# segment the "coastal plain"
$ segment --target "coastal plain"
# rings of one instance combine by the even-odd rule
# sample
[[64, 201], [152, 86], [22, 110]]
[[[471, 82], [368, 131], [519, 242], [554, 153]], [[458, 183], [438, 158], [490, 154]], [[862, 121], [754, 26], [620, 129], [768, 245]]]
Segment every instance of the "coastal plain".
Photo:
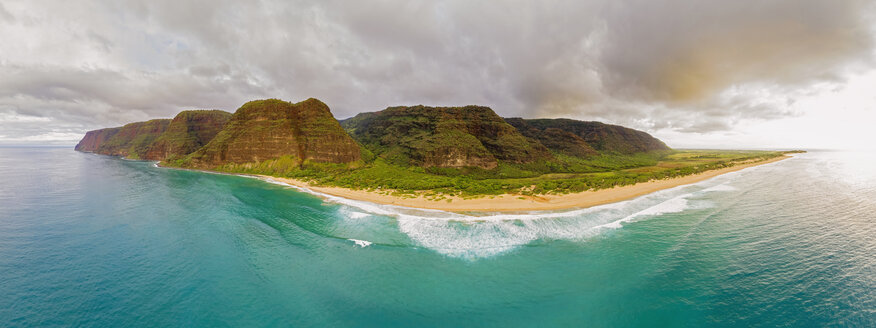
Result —
[[79, 151], [137, 159], [159, 161], [161, 166], [256, 176], [334, 196], [413, 208], [485, 212], [550, 210], [587, 207], [625, 200], [660, 190], [704, 180], [721, 174], [787, 158], [786, 151], [676, 150], [643, 131], [597, 122], [562, 119], [502, 118], [487, 106], [444, 107], [412, 106], [391, 107], [338, 121], [324, 102], [311, 98], [298, 103], [273, 99], [249, 101], [233, 114], [216, 110], [186, 110], [174, 118], [131, 123], [121, 127], [89, 131], [75, 148]]
[[434, 197], [428, 197], [425, 192], [403, 195], [391, 192], [382, 192], [316, 185], [297, 179], [266, 176], [258, 176], [263, 180], [281, 183], [301, 188], [305, 188], [318, 193], [350, 199], [382, 204], [425, 209], [432, 209], [456, 212], [505, 212], [554, 210], [590, 207], [632, 199], [649, 193], [703, 181], [724, 174], [755, 166], [771, 163], [789, 158], [789, 155], [752, 162], [740, 163], [736, 165], [675, 178], [649, 181], [603, 189], [564, 194], [524, 195], [516, 194], [504, 194], [478, 197], [444, 196], [439, 201]]

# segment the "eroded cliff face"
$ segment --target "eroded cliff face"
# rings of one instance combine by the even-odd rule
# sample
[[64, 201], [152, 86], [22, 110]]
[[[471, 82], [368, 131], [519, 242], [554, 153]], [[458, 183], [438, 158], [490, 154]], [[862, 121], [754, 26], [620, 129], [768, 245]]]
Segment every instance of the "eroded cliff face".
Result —
[[331, 113], [327, 105], [317, 99], [311, 98], [302, 102], [295, 104], [298, 110], [294, 118], [297, 122], [299, 141], [302, 145], [301, 157], [305, 159], [314, 160], [318, 162], [345, 163], [361, 160], [361, 150], [359, 145], [341, 126]]
[[603, 152], [623, 154], [631, 154], [641, 152], [657, 151], [670, 149], [665, 143], [645, 132], [624, 127], [596, 122], [581, 121], [569, 119], [530, 119], [510, 118], [505, 120], [513, 125], [524, 134], [533, 137], [549, 148], [555, 151], [571, 153], [588, 153], [581, 144], [582, 140], [590, 147], [599, 152]]
[[90, 131], [89, 130], [86, 134], [75, 147], [74, 149], [78, 151], [89, 152], [96, 152], [99, 147], [118, 132], [121, 128], [117, 127], [115, 128], [108, 128]]
[[245, 104], [235, 112], [223, 128], [211, 141], [188, 157], [184, 166], [207, 168], [229, 164], [252, 163], [287, 156], [291, 156], [303, 161], [308, 160], [317, 162], [338, 163], [348, 163], [361, 160], [360, 146], [344, 131], [332, 115], [328, 106], [316, 99], [312, 98], [295, 104], [275, 99], [252, 101]]
[[231, 117], [231, 113], [218, 110], [187, 110], [179, 113], [170, 123], [167, 128], [148, 148], [143, 157], [145, 159], [162, 161], [168, 159], [178, 158], [194, 152], [212, 140], [222, 129]]
[[148, 149], [152, 144], [167, 128], [171, 120], [169, 119], [157, 119], [148, 121], [131, 123], [121, 127], [96, 130], [87, 132], [85, 136], [75, 148], [77, 150], [115, 156], [121, 156], [133, 159], [142, 159]]
[[379, 112], [363, 113], [341, 123], [353, 137], [376, 154], [398, 164], [432, 167], [479, 167], [487, 169], [495, 168], [499, 161], [514, 163], [526, 163], [553, 158], [551, 154], [543, 145], [526, 138], [489, 108], [481, 106], [451, 107], [436, 107], [415, 106], [411, 107], [391, 107]]
[[489, 108], [481, 106], [451, 107], [391, 107], [379, 112], [363, 113], [339, 123], [324, 103], [312, 98], [295, 104], [275, 99], [252, 101], [245, 104], [233, 114], [215, 110], [182, 111], [173, 120], [161, 119], [128, 124], [122, 127], [88, 131], [75, 150], [132, 158], [166, 161], [168, 165], [212, 169], [228, 164], [249, 164], [284, 158], [284, 165], [297, 165], [307, 161], [327, 163], [350, 163], [362, 160], [360, 144], [373, 154], [393, 164], [450, 168], [473, 167], [493, 169], [500, 163], [522, 164], [556, 160], [553, 153], [579, 157], [587, 157], [603, 153], [629, 154], [670, 149], [664, 143], [644, 132], [614, 125], [565, 119], [503, 119]]

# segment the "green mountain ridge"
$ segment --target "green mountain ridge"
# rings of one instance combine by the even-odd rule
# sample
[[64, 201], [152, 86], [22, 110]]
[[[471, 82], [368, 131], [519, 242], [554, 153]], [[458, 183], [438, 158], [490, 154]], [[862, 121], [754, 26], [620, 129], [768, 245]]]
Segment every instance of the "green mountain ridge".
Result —
[[552, 163], [568, 166], [569, 159], [584, 159], [604, 155], [626, 155], [670, 150], [664, 143], [644, 132], [615, 125], [566, 119], [538, 119], [502, 118], [487, 106], [448, 107], [410, 106], [389, 107], [378, 112], [365, 112], [341, 121], [335, 120], [326, 104], [311, 97], [297, 104], [276, 99], [257, 100], [246, 103], [233, 114], [218, 110], [188, 110], [180, 112], [174, 119], [161, 119], [131, 123], [121, 127], [89, 131], [77, 145], [75, 150], [139, 159], [170, 161], [167, 165], [207, 169], [228, 165], [255, 165], [264, 161], [285, 158], [295, 166], [308, 162], [346, 164], [379, 159], [389, 164], [411, 167], [461, 169], [470, 168], [493, 170], [501, 165], [520, 165]]
[[187, 110], [179, 113], [170, 123], [165, 131], [148, 148], [143, 157], [144, 159], [161, 161], [187, 155], [201, 148], [216, 136], [233, 114], [219, 110]]
[[361, 157], [361, 151], [358, 145], [340, 126], [331, 113], [327, 105], [317, 99], [311, 98], [295, 104], [277, 99], [250, 101], [238, 109], [213, 139], [179, 163], [182, 167], [209, 168], [230, 164], [254, 163], [289, 156], [299, 162], [307, 161], [337, 163], [347, 163], [359, 161]]
[[494, 169], [500, 161], [519, 164], [554, 159], [546, 147], [523, 136], [488, 107], [478, 106], [454, 107], [437, 107], [414, 106], [410, 107], [391, 107], [379, 112], [363, 113], [340, 123], [357, 141], [376, 155], [382, 157], [395, 164], [429, 167], [478, 167], [486, 169]]
[[507, 122], [519, 130], [523, 135], [537, 140], [552, 150], [564, 153], [573, 156], [589, 156], [608, 152], [628, 155], [643, 152], [671, 150], [666, 144], [645, 132], [620, 126], [590, 121], [581, 121], [569, 119], [536, 119], [506, 118]]
[[399, 192], [431, 191], [439, 194], [490, 195], [501, 193], [531, 194], [584, 191], [690, 174], [728, 166], [741, 161], [766, 158], [781, 153], [686, 153], [672, 150], [661, 141], [644, 132], [615, 125], [566, 119], [538, 119], [502, 118], [487, 106], [448, 107], [400, 106], [361, 114], [339, 121], [334, 118], [328, 106], [319, 100], [311, 98], [297, 103], [273, 99], [249, 101], [232, 114], [214, 110], [192, 110], [180, 112], [175, 118], [132, 123], [121, 127], [89, 131], [74, 149], [79, 151], [161, 161], [163, 166], [298, 178], [317, 184], [357, 189], [392, 190]]
[[99, 147], [104, 143], [115, 135], [122, 127], [115, 127], [113, 128], [107, 128], [89, 131], [85, 135], [77, 144], [74, 149], [75, 151], [90, 152], [97, 152]]
[[150, 121], [129, 123], [121, 127], [107, 139], [98, 145], [93, 151], [97, 153], [109, 155], [126, 157], [132, 159], [142, 159], [152, 144], [167, 128], [171, 121], [170, 119], [155, 119]]

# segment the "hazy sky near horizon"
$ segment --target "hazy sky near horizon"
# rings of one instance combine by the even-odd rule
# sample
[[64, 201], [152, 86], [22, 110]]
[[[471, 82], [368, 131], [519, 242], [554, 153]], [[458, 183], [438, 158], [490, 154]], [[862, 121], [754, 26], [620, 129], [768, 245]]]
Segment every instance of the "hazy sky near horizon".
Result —
[[759, 1], [641, 0], [545, 1], [185, 1], [143, 0], [121, 1], [6, 1], [0, 2], [0, 144], [73, 144], [88, 130], [154, 118], [170, 118], [183, 109], [207, 108], [233, 111], [249, 99], [278, 98], [295, 102], [311, 97], [325, 101], [338, 119], [397, 105], [487, 105], [505, 117], [561, 117], [608, 122], [646, 130], [674, 147], [760, 148], [780, 147], [843, 148], [874, 148], [876, 113], [876, 9], [872, 1], [775, 0]]

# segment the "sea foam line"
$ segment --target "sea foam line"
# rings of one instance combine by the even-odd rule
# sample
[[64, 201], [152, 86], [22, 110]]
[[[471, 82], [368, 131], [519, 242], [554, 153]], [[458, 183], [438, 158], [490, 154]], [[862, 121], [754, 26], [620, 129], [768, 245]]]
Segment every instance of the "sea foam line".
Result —
[[536, 211], [512, 213], [486, 213], [464, 214], [432, 209], [420, 209], [355, 200], [331, 195], [286, 183], [267, 177], [254, 177], [269, 183], [280, 185], [319, 197], [330, 203], [340, 204], [343, 218], [357, 221], [375, 214], [396, 218], [399, 231], [408, 236], [414, 243], [447, 256], [468, 259], [475, 259], [502, 254], [537, 240], [577, 240], [590, 238], [605, 231], [621, 228], [623, 224], [640, 219], [685, 211], [693, 206], [688, 199], [701, 193], [733, 191], [737, 189], [727, 184], [741, 174], [739, 170], [691, 184], [673, 187], [624, 201], [585, 208], [556, 211]]
[[[321, 197], [327, 201], [343, 205], [339, 210], [345, 213], [339, 213], [344, 219], [357, 221], [372, 215], [395, 217], [400, 232], [408, 236], [413, 243], [446, 256], [471, 260], [500, 255], [537, 240], [574, 240], [592, 237], [607, 229], [621, 228], [622, 224], [646, 216], [681, 211], [687, 207], [687, 198], [694, 194], [682, 188], [671, 188], [630, 200], [588, 208], [557, 212], [534, 212], [519, 214], [489, 214], [482, 216], [462, 214], [437, 210], [423, 210], [352, 200], [316, 192], [310, 189], [291, 185], [269, 178], [262, 178], [268, 182], [285, 186]], [[366, 247], [364, 243], [356, 243], [358, 239], [350, 238], [357, 246]]]
[[[729, 191], [735, 189], [725, 183], [745, 171], [767, 164], [727, 173], [703, 181], [662, 190], [624, 201], [585, 208], [555, 211], [536, 211], [512, 213], [486, 213], [464, 214], [432, 209], [421, 209], [392, 205], [387, 205], [338, 197], [282, 182], [269, 177], [205, 171], [200, 172], [255, 178], [270, 183], [290, 188], [319, 197], [327, 202], [343, 205], [340, 210], [346, 212], [342, 219], [360, 220], [371, 215], [378, 215], [396, 218], [399, 231], [407, 235], [413, 242], [447, 256], [472, 259], [492, 256], [506, 252], [539, 239], [554, 239], [573, 240], [587, 238], [598, 234], [607, 229], [616, 229], [639, 218], [684, 211], [691, 206], [687, 198], [701, 192]], [[371, 241], [348, 239], [361, 247], [369, 246]], [[359, 211], [349, 211], [352, 207]]]
[[[381, 204], [365, 201], [355, 200], [318, 192], [311, 189], [290, 184], [267, 177], [257, 177], [266, 182], [287, 187], [322, 198], [326, 201], [352, 207], [371, 214], [395, 217], [401, 219], [415, 219], [449, 221], [464, 221], [475, 222], [498, 221], [516, 221], [575, 217], [599, 211], [624, 208], [642, 199], [649, 198], [653, 199], [667, 194], [671, 194], [700, 183], [678, 186], [662, 190], [635, 198], [618, 202], [577, 209], [545, 211], [526, 211], [515, 213], [496, 213], [484, 212], [473, 215], [433, 209], [425, 209], [413, 208], [395, 205]], [[366, 217], [357, 212], [352, 212], [353, 218], [359, 218]], [[648, 215], [646, 213], [641, 213], [636, 216]], [[623, 218], [617, 221], [627, 219]]]
[[[661, 190], [623, 201], [584, 208], [540, 211], [522, 211], [515, 213], [492, 214], [488, 212], [481, 212], [476, 215], [472, 215], [440, 210], [415, 208], [396, 205], [382, 204], [345, 198], [315, 191], [309, 188], [294, 185], [279, 181], [271, 177], [187, 169], [182, 169], [221, 175], [233, 175], [261, 180], [270, 183], [290, 188], [319, 197], [328, 202], [354, 207], [369, 213], [400, 218], [409, 218], [460, 221], [472, 221], [476, 222], [489, 221], [528, 220], [551, 218], [560, 218], [580, 215], [600, 210], [622, 207], [637, 200], [673, 192], [693, 186], [700, 186], [704, 184], [709, 184], [716, 180], [727, 179], [752, 169], [774, 165], [779, 163], [775, 162], [742, 169], [738, 171], [729, 172], [706, 180]], [[723, 191], [736, 190], [731, 186], [723, 186], [718, 185], [700, 191]]]
[[346, 240], [353, 241], [354, 243], [354, 244], [363, 248], [369, 246], [373, 243], [365, 240], [354, 239], [350, 238]]
[[[523, 211], [512, 213], [470, 212], [475, 214], [465, 214], [434, 209], [424, 209], [376, 203], [345, 198], [315, 191], [311, 189], [282, 182], [269, 177], [255, 176], [246, 176], [257, 178], [270, 183], [281, 185], [320, 197], [329, 202], [354, 207], [372, 214], [412, 219], [430, 219], [460, 221], [473, 221], [477, 222], [490, 221], [529, 220], [552, 218], [561, 218], [582, 215], [596, 211], [626, 206], [640, 199], [676, 192], [683, 189], [712, 184], [718, 181], [726, 182], [702, 189], [701, 192], [733, 191], [734, 187], [727, 185], [726, 181], [735, 179], [738, 175], [744, 174], [752, 170], [777, 165], [781, 162], [774, 162], [745, 168], [735, 171], [722, 174], [702, 181], [661, 190], [634, 198], [622, 201], [585, 208], [576, 208], [560, 210], [534, 211]], [[623, 222], [627, 218], [620, 218], [617, 223]]]

